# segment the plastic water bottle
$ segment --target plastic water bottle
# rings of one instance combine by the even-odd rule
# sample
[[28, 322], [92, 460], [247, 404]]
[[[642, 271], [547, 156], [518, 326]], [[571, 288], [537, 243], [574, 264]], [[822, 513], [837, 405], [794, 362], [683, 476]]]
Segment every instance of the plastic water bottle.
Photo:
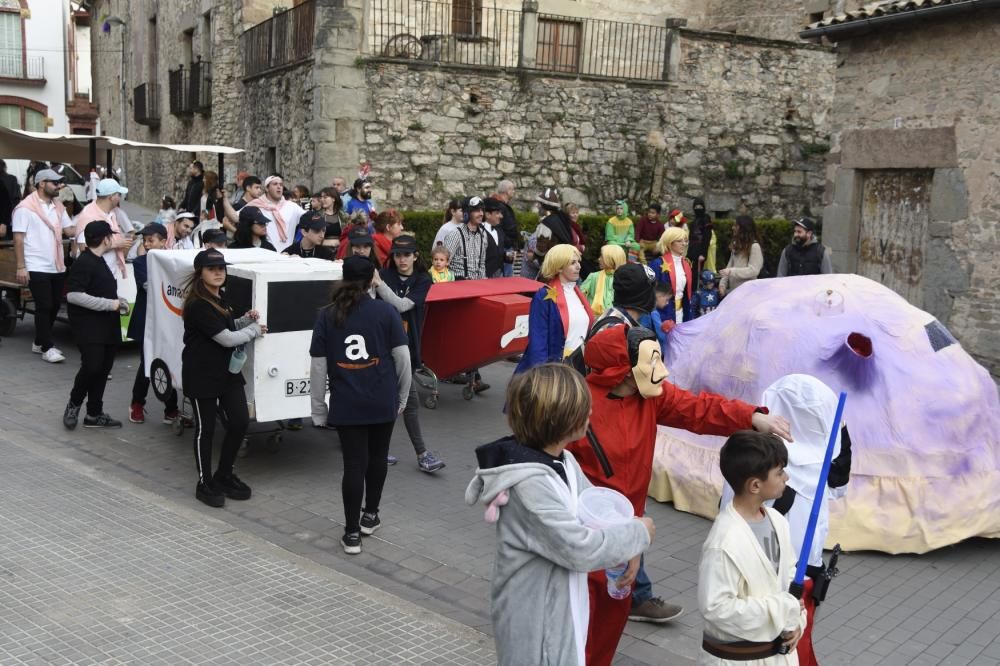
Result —
[[620, 564], [606, 569], [607, 585], [609, 597], [619, 600], [627, 598], [631, 593], [631, 586], [622, 587], [618, 587], [617, 582], [624, 574], [627, 568], [627, 563]]

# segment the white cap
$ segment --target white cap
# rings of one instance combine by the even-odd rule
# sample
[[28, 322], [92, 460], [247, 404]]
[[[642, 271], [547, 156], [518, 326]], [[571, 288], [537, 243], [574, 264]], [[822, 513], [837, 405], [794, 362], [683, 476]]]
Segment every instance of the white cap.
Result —
[[114, 178], [106, 178], [101, 180], [100, 180], [96, 188], [96, 193], [98, 197], [106, 197], [115, 194], [127, 195], [128, 189], [123, 187]]

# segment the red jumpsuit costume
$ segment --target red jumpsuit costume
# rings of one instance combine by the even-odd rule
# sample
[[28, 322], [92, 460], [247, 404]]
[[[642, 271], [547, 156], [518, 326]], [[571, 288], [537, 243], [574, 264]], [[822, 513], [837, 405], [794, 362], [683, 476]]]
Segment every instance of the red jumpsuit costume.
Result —
[[[639, 393], [623, 398], [608, 395], [610, 390], [622, 382], [632, 369], [624, 332], [625, 325], [604, 329], [586, 343], [585, 361], [591, 372], [587, 379], [592, 398], [591, 429], [602, 446], [613, 471], [611, 479], [606, 477], [586, 437], [568, 447], [593, 485], [615, 489], [628, 497], [637, 516], [643, 516], [651, 476], [657, 425], [679, 427], [695, 433], [727, 436], [735, 431], [751, 428], [755, 406], [707, 393], [695, 395], [664, 381], [662, 395], [645, 400]], [[589, 574], [590, 620], [586, 649], [587, 666], [606, 666], [611, 664], [630, 611], [631, 597], [616, 601], [608, 595], [604, 570]]]

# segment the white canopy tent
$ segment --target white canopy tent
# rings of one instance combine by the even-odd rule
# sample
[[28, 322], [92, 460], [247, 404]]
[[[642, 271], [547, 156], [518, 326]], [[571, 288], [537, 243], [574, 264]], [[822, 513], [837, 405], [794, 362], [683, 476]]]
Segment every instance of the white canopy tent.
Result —
[[111, 153], [115, 150], [169, 151], [187, 153], [217, 153], [219, 161], [219, 174], [223, 173], [224, 155], [244, 153], [242, 149], [216, 145], [178, 144], [157, 144], [124, 139], [118, 137], [34, 132], [0, 127], [0, 158], [41, 160], [74, 164], [85, 164], [96, 167], [98, 149], [108, 152], [107, 164], [111, 165]]

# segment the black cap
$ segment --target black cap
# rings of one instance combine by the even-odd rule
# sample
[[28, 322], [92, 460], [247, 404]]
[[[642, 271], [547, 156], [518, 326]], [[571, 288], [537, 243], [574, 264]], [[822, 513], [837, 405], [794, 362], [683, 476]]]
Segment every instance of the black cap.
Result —
[[228, 265], [222, 253], [215, 249], [209, 249], [201, 251], [197, 254], [194, 260], [194, 267], [196, 271], [206, 267], [213, 266], [224, 266]]
[[225, 232], [221, 229], [210, 229], [203, 232], [201, 238], [203, 243], [206, 244], [210, 243], [215, 244], [221, 243], [225, 245], [228, 241], [228, 238]]
[[815, 232], [816, 228], [815, 221], [808, 217], [804, 217], [794, 221], [793, 224], [795, 226], [799, 226], [803, 228], [807, 231]]
[[239, 212], [239, 223], [247, 225], [256, 224], [267, 225], [270, 221], [258, 207], [248, 205], [243, 207]]
[[405, 234], [397, 237], [392, 241], [391, 252], [392, 254], [401, 253], [414, 253], [418, 252], [416, 238], [410, 235]]
[[613, 277], [614, 291], [614, 305], [618, 307], [635, 309], [645, 312], [651, 312], [655, 305], [655, 276], [651, 268], [636, 263], [624, 265], [615, 270]]
[[463, 211], [467, 212], [472, 210], [484, 208], [484, 203], [481, 197], [474, 195], [466, 198], [463, 202]]
[[343, 272], [342, 276], [344, 281], [360, 281], [366, 284], [371, 281], [375, 271], [375, 265], [370, 259], [356, 255], [352, 255], [344, 259], [343, 264]]
[[348, 234], [349, 243], [352, 245], [375, 245], [371, 237], [363, 226], [356, 226], [350, 230]]
[[84, 237], [87, 245], [91, 245], [113, 234], [113, 232], [108, 222], [101, 220], [96, 220], [87, 224], [84, 231]]
[[156, 222], [149, 222], [138, 233], [143, 236], [154, 235], [159, 235], [165, 239], [168, 237], [168, 232], [166, 228], [163, 224]]
[[490, 212], [502, 211], [502, 208], [500, 202], [496, 200], [491, 198], [487, 198], [484, 203], [485, 211]]
[[327, 225], [325, 218], [321, 212], [312, 210], [314, 211], [306, 211], [300, 218], [298, 226], [303, 230], [316, 231], [326, 231]]

